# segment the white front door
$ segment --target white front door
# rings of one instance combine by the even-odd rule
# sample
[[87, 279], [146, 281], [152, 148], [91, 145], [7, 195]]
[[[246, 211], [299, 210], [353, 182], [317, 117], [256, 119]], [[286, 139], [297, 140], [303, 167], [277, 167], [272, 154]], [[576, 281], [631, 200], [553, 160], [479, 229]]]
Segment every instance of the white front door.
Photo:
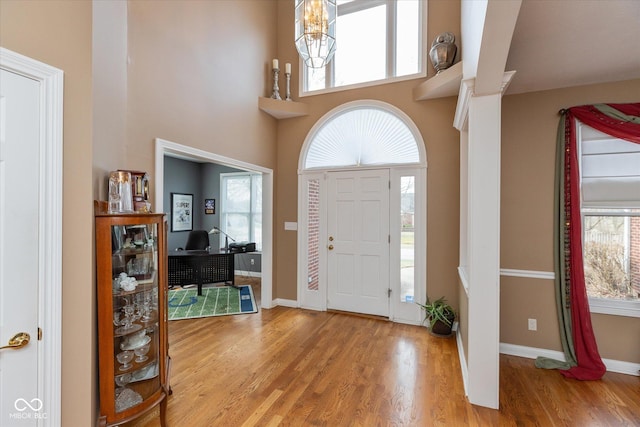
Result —
[[[39, 343], [38, 338], [38, 291], [40, 276], [39, 204], [40, 138], [40, 82], [2, 69], [0, 76], [0, 346], [10, 346], [10, 341], [17, 347], [0, 349], [0, 426], [37, 426], [43, 413], [43, 403], [38, 390], [39, 367], [38, 362]], [[22, 338], [15, 338], [20, 332], [30, 336], [28, 344], [21, 346]]]
[[376, 170], [334, 172], [328, 173], [327, 268], [327, 308], [389, 317], [389, 170]]

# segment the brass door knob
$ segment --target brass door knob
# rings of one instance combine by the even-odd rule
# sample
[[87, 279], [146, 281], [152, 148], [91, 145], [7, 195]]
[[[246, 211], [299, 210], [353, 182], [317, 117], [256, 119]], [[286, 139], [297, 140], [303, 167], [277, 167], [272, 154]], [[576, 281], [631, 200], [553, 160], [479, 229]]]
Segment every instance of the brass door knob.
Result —
[[25, 332], [20, 332], [15, 335], [8, 341], [8, 345], [1, 347], [0, 346], [0, 350], [5, 349], [19, 349], [25, 346], [29, 343], [30, 339], [30, 335]]
[[333, 245], [329, 245], [328, 248], [329, 250], [333, 250], [334, 248], [334, 246]]

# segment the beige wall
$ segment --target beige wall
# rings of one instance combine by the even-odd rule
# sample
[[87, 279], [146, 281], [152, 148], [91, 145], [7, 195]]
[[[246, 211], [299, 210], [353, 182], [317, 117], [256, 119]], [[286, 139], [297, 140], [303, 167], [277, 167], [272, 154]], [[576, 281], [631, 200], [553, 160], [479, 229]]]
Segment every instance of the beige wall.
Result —
[[95, 199], [106, 200], [108, 188], [108, 175], [110, 171], [125, 167], [121, 159], [125, 159], [127, 99], [127, 1], [95, 1], [93, 6], [92, 41], [93, 99], [93, 192]]
[[227, 0], [223, 1], [169, 1], [155, 2], [139, 1], [129, 2], [128, 15], [129, 24], [128, 115], [128, 135], [123, 166], [150, 172], [153, 187], [154, 177], [154, 138], [159, 138], [273, 169], [276, 165], [276, 124], [273, 118], [257, 109], [258, 97], [267, 94], [267, 80], [272, 58], [276, 56], [276, 2], [262, 0], [240, 1]]
[[[629, 81], [507, 96], [503, 99], [501, 225], [501, 268], [553, 272], [553, 189], [556, 133], [560, 108], [603, 102], [637, 102], [640, 91], [640, 80]], [[553, 280], [503, 277], [501, 281], [501, 342], [557, 350], [561, 350], [555, 304]], [[603, 358], [640, 363], [640, 318], [592, 314], [593, 324], [600, 352]], [[527, 331], [527, 318], [538, 318], [538, 332]]]
[[[424, 80], [422, 79], [338, 92], [329, 94], [298, 98], [297, 53], [293, 44], [293, 25], [288, 26], [283, 23], [293, 23], [293, 9], [290, 2], [280, 1], [278, 13], [279, 20], [278, 55], [280, 63], [291, 62], [294, 70], [292, 92], [295, 100], [309, 105], [310, 112], [308, 116], [278, 121], [278, 143], [275, 215], [274, 222], [277, 259], [275, 266], [276, 275], [274, 297], [296, 300], [296, 261], [297, 236], [295, 232], [283, 230], [284, 221], [297, 221], [297, 168], [301, 147], [312, 126], [327, 112], [340, 105], [354, 100], [373, 99], [390, 103], [405, 112], [417, 125], [425, 142], [428, 163], [427, 180], [427, 260], [427, 284], [428, 294], [432, 297], [444, 296], [454, 304], [457, 300], [458, 223], [459, 209], [459, 135], [452, 125], [456, 103], [456, 97], [416, 102], [412, 99], [412, 89]], [[431, 1], [428, 22], [428, 39], [432, 40], [438, 32], [449, 31], [459, 34], [460, 6], [455, 2]], [[430, 67], [430, 75], [435, 73]]]
[[43, 0], [22, 1], [2, 0], [0, 4], [0, 44], [6, 48], [64, 70], [64, 171], [63, 202], [62, 365], [62, 426], [85, 427], [94, 423], [96, 409], [95, 297], [94, 287], [92, 185], [92, 132], [91, 17], [92, 11], [91, 2]]

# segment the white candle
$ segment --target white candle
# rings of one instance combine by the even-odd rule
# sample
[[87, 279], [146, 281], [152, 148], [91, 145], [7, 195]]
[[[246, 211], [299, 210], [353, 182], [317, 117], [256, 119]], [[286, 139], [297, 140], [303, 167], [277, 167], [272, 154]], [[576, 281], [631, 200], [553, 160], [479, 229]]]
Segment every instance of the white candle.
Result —
[[285, 66], [285, 73], [290, 74], [291, 72], [291, 65], [290, 63], [286, 63]]
[[279, 69], [279, 63], [278, 59], [273, 59], [272, 64], [273, 62], [272, 66], [273, 64], [273, 69]]

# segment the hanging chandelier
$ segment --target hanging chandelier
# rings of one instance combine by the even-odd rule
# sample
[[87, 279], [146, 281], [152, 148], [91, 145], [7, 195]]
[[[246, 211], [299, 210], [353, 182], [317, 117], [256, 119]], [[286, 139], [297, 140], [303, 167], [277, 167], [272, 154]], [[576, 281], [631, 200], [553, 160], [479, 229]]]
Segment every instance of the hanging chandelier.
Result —
[[336, 0], [296, 0], [295, 7], [295, 43], [298, 51], [306, 66], [313, 68], [322, 68], [330, 61], [334, 54], [336, 49], [336, 23], [337, 9]]

